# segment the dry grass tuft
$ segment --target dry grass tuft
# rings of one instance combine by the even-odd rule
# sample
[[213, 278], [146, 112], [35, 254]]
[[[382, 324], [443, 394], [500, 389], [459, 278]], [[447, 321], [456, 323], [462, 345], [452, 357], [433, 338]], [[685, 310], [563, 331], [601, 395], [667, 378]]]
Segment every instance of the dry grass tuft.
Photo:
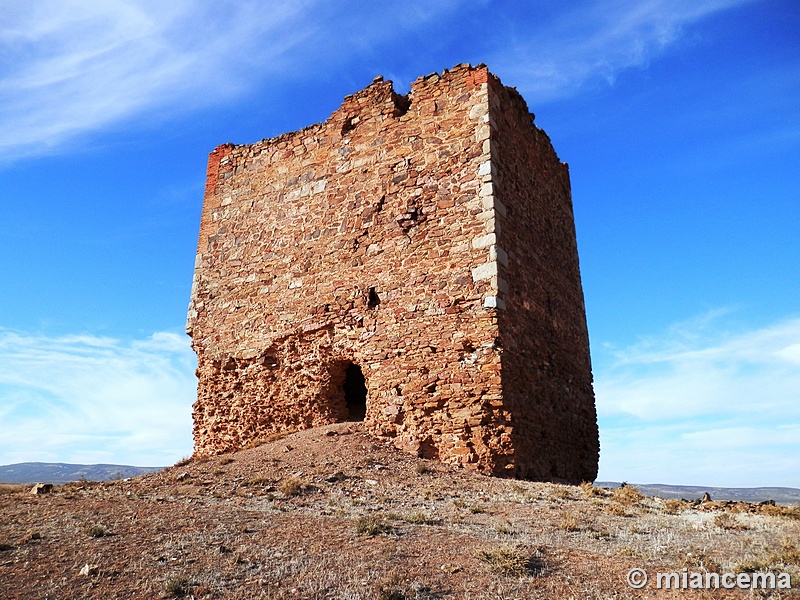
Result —
[[245, 450], [249, 449], [253, 449], [261, 446], [265, 444], [273, 442], [281, 439], [287, 436], [289, 432], [278, 432], [280, 433], [275, 433], [262, 437], [253, 440], [244, 446]]
[[371, 536], [382, 535], [389, 535], [395, 532], [394, 527], [384, 521], [384, 518], [379, 514], [373, 513], [357, 518], [355, 527], [357, 533]]
[[539, 575], [544, 571], [545, 565], [542, 559], [538, 554], [534, 555], [522, 548], [505, 545], [500, 545], [488, 549], [480, 550], [477, 554], [478, 559], [487, 564], [494, 573], [505, 576], [516, 576]]
[[418, 462], [415, 467], [415, 472], [418, 474], [428, 474], [435, 473], [436, 469], [433, 468], [428, 464], [424, 462]]
[[312, 486], [308, 482], [301, 478], [294, 476], [288, 476], [280, 481], [277, 486], [278, 491], [287, 497], [297, 496], [311, 490]]
[[549, 495], [551, 500], [561, 500], [572, 499], [572, 491], [569, 486], [561, 485], [554, 484], [549, 491]]
[[688, 504], [682, 500], [678, 499], [667, 499], [663, 501], [663, 507], [665, 513], [674, 515], [679, 513], [687, 508]]
[[747, 525], [738, 520], [735, 515], [724, 512], [716, 515], [714, 519], [714, 525], [719, 528], [731, 531], [740, 531], [750, 529]]
[[409, 524], [426, 525], [437, 525], [441, 523], [441, 519], [434, 518], [421, 511], [418, 511], [411, 514], [402, 516], [402, 520]]
[[85, 533], [90, 537], [95, 538], [101, 538], [110, 535], [109, 531], [102, 525], [98, 524], [88, 524], [84, 529]]
[[776, 571], [784, 571], [790, 568], [795, 568], [800, 567], [800, 550], [795, 541], [788, 539], [784, 539], [779, 548], [769, 551], [764, 551], [759, 555], [737, 564], [733, 570], [737, 572], [753, 572]]
[[609, 495], [608, 491], [602, 488], [594, 486], [592, 482], [583, 482], [579, 485], [587, 498], [598, 497], [604, 497]]
[[606, 505], [605, 509], [610, 515], [617, 516], [626, 517], [630, 516], [626, 510], [625, 507], [620, 504], [616, 503], [613, 503]]
[[646, 497], [634, 486], [624, 484], [612, 491], [611, 495], [612, 499], [625, 506], [636, 506]]
[[580, 529], [580, 524], [577, 518], [574, 514], [568, 513], [564, 513], [558, 527], [564, 531], [570, 532], [579, 531]]
[[770, 558], [774, 564], [786, 566], [800, 566], [800, 547], [797, 546], [796, 543], [789, 539], [785, 539], [782, 544], [779, 550], [772, 553]]
[[797, 520], [800, 520], [800, 505], [772, 505], [766, 504], [761, 506], [759, 511], [760, 513], [768, 516], [779, 517]]
[[268, 487], [272, 486], [272, 480], [268, 478], [264, 477], [260, 475], [256, 475], [245, 481], [242, 485], [248, 487]]
[[172, 577], [165, 582], [165, 590], [171, 597], [178, 598], [185, 597], [191, 592], [192, 584], [188, 578], [178, 576]]
[[687, 552], [683, 558], [682, 566], [692, 570], [700, 569], [709, 572], [716, 572], [718, 573], [722, 571], [722, 566], [704, 550], [692, 549], [691, 551]]

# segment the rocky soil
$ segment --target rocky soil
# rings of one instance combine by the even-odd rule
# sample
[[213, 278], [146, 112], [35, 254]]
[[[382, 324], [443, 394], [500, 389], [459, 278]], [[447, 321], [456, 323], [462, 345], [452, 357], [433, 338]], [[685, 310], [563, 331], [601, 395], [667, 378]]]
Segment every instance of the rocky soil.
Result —
[[[491, 478], [406, 455], [366, 435], [359, 424], [345, 423], [295, 433], [250, 449], [205, 460], [184, 461], [159, 473], [107, 483], [71, 483], [34, 496], [27, 487], [0, 486], [0, 594], [4, 598], [259, 598], [348, 599], [677, 598], [689, 593], [692, 598], [800, 598], [800, 508], [780, 505], [666, 500], [645, 497], [629, 486], [613, 492], [588, 485], [578, 487]], [[656, 590], [655, 572], [681, 572], [685, 567], [689, 573], [767, 571], [791, 573], [794, 590], [762, 591], [716, 590]], [[652, 577], [645, 589], [632, 591], [625, 579], [633, 567], [643, 567]]]

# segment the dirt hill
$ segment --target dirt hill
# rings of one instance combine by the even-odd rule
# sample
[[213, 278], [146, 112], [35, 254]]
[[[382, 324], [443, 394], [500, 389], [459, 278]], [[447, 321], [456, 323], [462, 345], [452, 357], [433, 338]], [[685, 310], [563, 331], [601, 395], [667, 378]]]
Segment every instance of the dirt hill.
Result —
[[[714, 573], [763, 571], [790, 572], [794, 590], [758, 591], [757, 597], [800, 598], [800, 508], [738, 502], [685, 502], [644, 497], [630, 486], [612, 492], [588, 485], [579, 487], [490, 478], [404, 454], [365, 435], [358, 424], [346, 423], [310, 430], [266, 442], [254, 448], [201, 461], [186, 461], [158, 473], [106, 483], [74, 483], [56, 487], [49, 493], [34, 495], [26, 488], [3, 486], [0, 495], [0, 590], [4, 598], [325, 598], [348, 599], [677, 598], [686, 592], [656, 589], [656, 572]], [[691, 592], [693, 598], [748, 598], [750, 591], [716, 589]], [[629, 588], [625, 576], [634, 567], [644, 568], [652, 579], [642, 591]]]

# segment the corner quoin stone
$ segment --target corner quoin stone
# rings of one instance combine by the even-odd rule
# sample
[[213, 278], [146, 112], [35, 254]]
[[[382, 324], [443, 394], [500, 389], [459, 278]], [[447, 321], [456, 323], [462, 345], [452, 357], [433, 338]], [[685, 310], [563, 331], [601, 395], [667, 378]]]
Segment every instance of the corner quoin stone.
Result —
[[250, 145], [223, 144], [210, 153], [187, 329], [198, 357], [198, 394], [193, 413], [196, 456], [237, 450], [272, 435], [345, 420], [362, 420], [368, 432], [414, 454], [498, 475], [572, 482], [596, 479], [599, 447], [587, 333], [567, 165], [559, 161], [546, 134], [535, 126], [524, 99], [482, 66], [464, 65], [416, 79], [405, 97], [381, 78], [349, 97], [325, 122]]

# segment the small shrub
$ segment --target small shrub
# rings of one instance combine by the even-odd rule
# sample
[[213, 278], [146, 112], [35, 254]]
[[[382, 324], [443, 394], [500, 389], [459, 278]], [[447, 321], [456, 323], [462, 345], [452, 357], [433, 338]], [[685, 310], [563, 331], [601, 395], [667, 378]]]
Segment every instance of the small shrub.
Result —
[[88, 536], [94, 538], [100, 538], [108, 536], [109, 534], [108, 530], [103, 526], [99, 524], [93, 524], [85, 526], [85, 531]]
[[244, 449], [252, 449], [268, 443], [276, 441], [281, 439], [287, 436], [289, 432], [281, 432], [279, 433], [273, 433], [266, 436], [255, 439], [251, 441], [244, 446]]
[[562, 519], [559, 524], [559, 528], [565, 531], [569, 532], [580, 531], [580, 525], [578, 520], [573, 514], [565, 513], [562, 515]]
[[550, 496], [551, 500], [566, 499], [571, 499], [571, 490], [567, 486], [557, 485], [553, 485], [549, 491]]
[[792, 519], [800, 520], [800, 505], [796, 505], [781, 507], [783, 509], [781, 516]]
[[753, 558], [736, 564], [732, 570], [736, 573], [750, 573], [766, 571], [770, 570], [770, 562], [764, 558], [759, 559]]
[[754, 557], [735, 566], [734, 571], [738, 573], [743, 572], [773, 571], [784, 570], [788, 567], [793, 566], [800, 566], [800, 550], [793, 540], [789, 539], [785, 539], [782, 543], [779, 549], [766, 552], [762, 552], [760, 556]]
[[182, 467], [187, 465], [191, 463], [192, 461], [192, 457], [190, 456], [186, 456], [177, 461], [174, 465], [176, 467]]
[[374, 597], [380, 600], [432, 600], [435, 596], [429, 594], [431, 589], [416, 582], [410, 582], [407, 578], [407, 573], [403, 572], [393, 571], [383, 577], [375, 583], [373, 587]]
[[493, 572], [505, 576], [539, 575], [544, 569], [544, 564], [540, 557], [532, 555], [524, 549], [503, 545], [479, 551], [476, 556], [491, 568]]
[[769, 516], [800, 520], [800, 505], [791, 505], [787, 506], [783, 505], [772, 505], [766, 504], [759, 507], [759, 513]]
[[612, 534], [608, 531], [604, 529], [596, 529], [593, 527], [589, 527], [585, 530], [588, 536], [593, 539], [604, 540], [608, 540], [612, 538]]
[[608, 495], [608, 493], [605, 489], [594, 486], [592, 482], [583, 482], [579, 485], [587, 498], [598, 497], [603, 497]]
[[191, 581], [185, 577], [176, 576], [169, 578], [165, 584], [166, 592], [171, 596], [177, 598], [184, 597], [190, 593], [192, 586]]
[[243, 483], [244, 486], [267, 487], [272, 485], [271, 480], [267, 478], [259, 476], [254, 476], [249, 479]]
[[606, 511], [610, 514], [616, 516], [628, 517], [629, 515], [625, 509], [621, 504], [616, 503], [612, 503], [606, 506]]
[[685, 555], [682, 562], [682, 566], [691, 570], [700, 569], [704, 570], [707, 572], [719, 572], [723, 569], [720, 564], [703, 550], [692, 550]]
[[384, 521], [380, 514], [370, 514], [358, 518], [355, 527], [358, 534], [366, 534], [370, 536], [374, 536], [383, 534], [388, 535], [394, 533], [394, 527]]
[[440, 520], [433, 518], [426, 514], [420, 511], [416, 512], [402, 517], [402, 520], [410, 524], [427, 525], [435, 525], [440, 523]]
[[418, 474], [427, 474], [436, 472], [429, 465], [423, 462], [418, 462], [415, 467], [415, 472]]
[[513, 525], [509, 522], [500, 525], [496, 527], [497, 534], [513, 536], [516, 532], [513, 527]]
[[786, 566], [800, 566], [800, 548], [795, 543], [788, 539], [783, 542], [780, 550], [772, 553], [770, 557], [771, 562], [774, 564]]
[[624, 484], [613, 490], [611, 495], [613, 500], [614, 500], [625, 506], [634, 506], [639, 504], [644, 499], [644, 495], [640, 493], [637, 487], [626, 484]]
[[723, 512], [716, 515], [714, 519], [714, 525], [721, 529], [735, 531], [744, 530], [748, 529], [748, 526], [737, 519], [735, 515]]
[[663, 501], [664, 512], [668, 514], [677, 514], [686, 508], [686, 504], [683, 500], [677, 499], [667, 499]]
[[478, 505], [473, 505], [469, 507], [470, 514], [471, 513], [476, 514], [480, 514], [485, 513], [485, 509], [482, 507]]
[[289, 476], [282, 480], [277, 486], [278, 491], [288, 497], [297, 496], [308, 490], [308, 483], [299, 477]]
[[409, 596], [403, 588], [399, 587], [381, 585], [378, 589], [378, 600], [409, 600], [413, 596]]

